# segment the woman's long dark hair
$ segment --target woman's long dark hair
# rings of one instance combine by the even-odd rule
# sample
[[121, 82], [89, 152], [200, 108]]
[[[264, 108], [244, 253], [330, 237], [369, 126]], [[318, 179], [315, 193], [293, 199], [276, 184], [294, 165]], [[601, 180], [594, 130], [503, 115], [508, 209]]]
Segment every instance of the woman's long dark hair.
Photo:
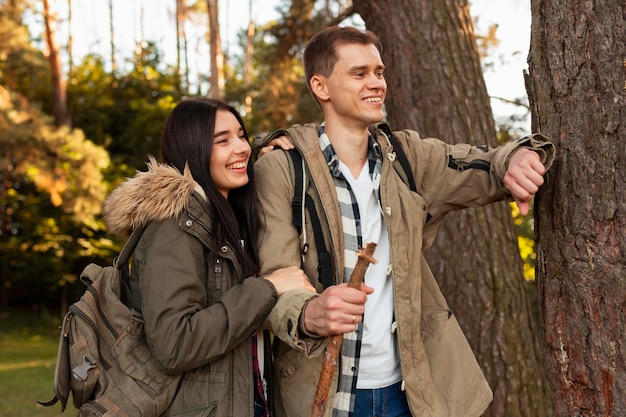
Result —
[[[246, 275], [258, 274], [258, 252], [256, 246], [256, 239], [259, 228], [256, 190], [251, 160], [247, 167], [248, 182], [245, 186], [229, 191], [227, 200], [218, 190], [213, 181], [209, 168], [214, 136], [216, 115], [218, 111], [227, 111], [233, 114], [243, 129], [244, 135], [249, 137], [240, 115], [233, 107], [219, 100], [204, 98], [194, 98], [181, 101], [169, 114], [161, 137], [160, 148], [164, 162], [176, 168], [182, 173], [187, 164], [195, 181], [202, 187], [209, 201], [217, 233], [223, 236], [236, 253], [238, 259], [242, 261]], [[241, 240], [245, 241], [245, 249], [241, 245]]]

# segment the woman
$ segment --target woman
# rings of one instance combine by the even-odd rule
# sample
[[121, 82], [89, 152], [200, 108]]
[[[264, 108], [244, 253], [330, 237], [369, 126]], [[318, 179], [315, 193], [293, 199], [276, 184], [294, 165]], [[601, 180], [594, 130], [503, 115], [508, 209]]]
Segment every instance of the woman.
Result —
[[164, 165], [150, 159], [147, 172], [141, 172], [118, 187], [105, 202], [105, 220], [111, 233], [127, 234], [135, 228], [147, 226], [134, 253], [130, 281], [133, 306], [143, 312], [146, 338], [155, 357], [166, 373], [183, 374], [177, 394], [165, 415], [188, 416], [265, 416], [269, 414], [261, 376], [263, 361], [256, 359], [263, 343], [262, 332], [256, 332], [280, 295], [289, 290], [314, 291], [301, 269], [293, 267], [282, 269], [264, 277], [257, 277], [258, 258], [255, 240], [259, 224], [256, 194], [247, 133], [241, 118], [235, 109], [217, 100], [196, 98], [182, 101], [170, 112], [161, 139], [161, 149]]

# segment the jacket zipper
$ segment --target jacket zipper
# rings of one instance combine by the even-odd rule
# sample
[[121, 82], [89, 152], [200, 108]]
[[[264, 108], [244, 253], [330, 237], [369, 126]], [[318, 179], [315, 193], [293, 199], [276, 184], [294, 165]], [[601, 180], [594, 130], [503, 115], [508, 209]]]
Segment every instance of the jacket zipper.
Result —
[[214, 270], [216, 283], [215, 286], [216, 290], [221, 290], [222, 286], [222, 278], [221, 273], [222, 271], [221, 262], [218, 256], [215, 262]]
[[455, 169], [461, 172], [468, 169], [480, 169], [489, 172], [491, 164], [487, 161], [479, 159], [469, 162], [460, 161], [455, 159], [451, 156], [449, 157], [448, 167]]

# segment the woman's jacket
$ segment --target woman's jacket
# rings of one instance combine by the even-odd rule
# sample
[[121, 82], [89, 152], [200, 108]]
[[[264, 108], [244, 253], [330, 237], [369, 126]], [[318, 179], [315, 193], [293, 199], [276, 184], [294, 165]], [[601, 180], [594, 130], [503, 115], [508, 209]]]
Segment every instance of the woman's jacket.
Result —
[[141, 308], [147, 341], [155, 357], [166, 373], [183, 375], [178, 391], [170, 407], [163, 415], [190, 416], [253, 416], [254, 389], [251, 339], [276, 302], [277, 294], [273, 285], [265, 279], [242, 276], [242, 268], [233, 250], [215, 231], [214, 221], [209, 214], [210, 203], [201, 188], [186, 169], [182, 176], [175, 168], [150, 160], [147, 172], [141, 172], [121, 184], [104, 203], [105, 221], [110, 232], [126, 236], [130, 230], [147, 225], [133, 256], [131, 275], [131, 290], [134, 305]]

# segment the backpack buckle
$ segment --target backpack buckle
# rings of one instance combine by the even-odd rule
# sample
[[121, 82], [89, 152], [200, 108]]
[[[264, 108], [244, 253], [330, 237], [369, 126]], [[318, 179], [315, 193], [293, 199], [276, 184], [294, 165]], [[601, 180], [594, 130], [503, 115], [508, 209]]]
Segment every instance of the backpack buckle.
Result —
[[89, 370], [94, 368], [97, 366], [97, 362], [88, 353], [83, 356], [83, 363], [77, 366], [72, 369], [72, 376], [77, 379], [81, 381], [85, 381], [87, 379]]
[[137, 336], [141, 335], [143, 328], [143, 319], [140, 313], [136, 312], [137, 311], [132, 310], [132, 315], [126, 330], [130, 334]]

